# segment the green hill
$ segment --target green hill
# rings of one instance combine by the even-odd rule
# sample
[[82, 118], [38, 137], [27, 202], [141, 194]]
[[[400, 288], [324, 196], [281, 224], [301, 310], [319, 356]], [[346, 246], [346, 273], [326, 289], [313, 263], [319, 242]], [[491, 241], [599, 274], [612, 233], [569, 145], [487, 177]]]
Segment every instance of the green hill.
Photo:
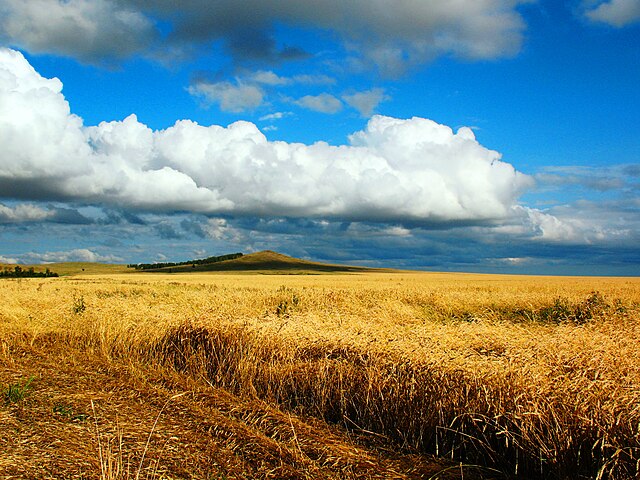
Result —
[[[392, 271], [387, 269], [377, 269], [355, 266], [328, 264], [299, 259], [268, 250], [264, 250], [229, 260], [212, 263], [200, 264], [196, 263], [157, 268], [134, 269], [122, 264], [108, 264], [84, 262], [69, 262], [38, 265], [21, 265], [22, 268], [27, 269], [32, 266], [36, 272], [44, 272], [47, 268], [61, 276], [78, 275], [102, 275], [145, 272], [156, 273], [238, 272], [272, 274], [309, 274], [332, 273], [358, 273], [382, 271]], [[12, 269], [16, 265], [6, 265]], [[5, 265], [0, 265], [1, 270]]]
[[377, 270], [364, 267], [341, 265], [326, 264], [299, 259], [268, 250], [245, 255], [242, 257], [217, 263], [200, 265], [186, 265], [146, 270], [144, 272], [173, 273], [212, 272], [238, 272], [277, 273], [294, 273], [298, 274], [311, 273], [348, 273], [369, 272]]

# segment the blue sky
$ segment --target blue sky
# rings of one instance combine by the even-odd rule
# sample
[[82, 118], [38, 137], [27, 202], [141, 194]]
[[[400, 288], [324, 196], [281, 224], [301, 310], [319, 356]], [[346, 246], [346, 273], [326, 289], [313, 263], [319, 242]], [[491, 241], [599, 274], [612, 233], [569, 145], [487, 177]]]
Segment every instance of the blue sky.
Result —
[[526, 273], [636, 275], [640, 270], [640, 120], [640, 0], [501, 0], [393, 2], [389, 0], [271, 0], [171, 2], [167, 0], [0, 0], [0, 261], [32, 263], [71, 260], [134, 262], [178, 260], [239, 251], [250, 252], [267, 248], [314, 260], [436, 270]]

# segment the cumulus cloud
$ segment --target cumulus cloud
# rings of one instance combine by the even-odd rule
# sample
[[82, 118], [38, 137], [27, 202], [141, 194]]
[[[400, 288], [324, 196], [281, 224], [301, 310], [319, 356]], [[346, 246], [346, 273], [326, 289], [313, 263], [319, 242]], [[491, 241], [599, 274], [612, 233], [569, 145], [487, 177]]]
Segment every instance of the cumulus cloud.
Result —
[[526, 219], [529, 223], [528, 230], [535, 232], [534, 237], [542, 240], [549, 241], [575, 243], [589, 243], [589, 239], [587, 238], [585, 225], [575, 220], [563, 221], [555, 216], [538, 210], [523, 207], [523, 211], [526, 215]]
[[348, 105], [355, 109], [364, 117], [370, 117], [379, 104], [383, 101], [389, 99], [382, 88], [376, 88], [366, 91], [343, 95], [342, 98]]
[[191, 233], [202, 239], [223, 240], [233, 242], [238, 242], [243, 240], [245, 236], [242, 230], [232, 226], [225, 218], [211, 218], [207, 219], [187, 218], [180, 223], [184, 231]]
[[616, 27], [622, 27], [640, 21], [640, 0], [609, 0], [600, 3], [596, 6], [586, 11], [585, 15], [592, 21], [603, 23]]
[[[85, 139], [82, 128], [82, 119], [70, 113], [70, 107], [61, 93], [62, 83], [57, 79], [44, 79], [37, 73], [19, 52], [7, 49], [0, 49], [0, 93], [2, 100], [0, 107], [0, 144], [2, 144], [2, 177], [18, 180], [49, 177], [53, 182], [63, 181], [65, 177], [76, 176], [87, 172], [88, 165], [71, 161], [67, 158], [87, 158], [91, 150]], [[56, 172], [52, 179], [51, 172]]]
[[124, 58], [149, 47], [156, 35], [153, 21], [138, 10], [121, 2], [114, 2], [110, 0], [5, 0], [0, 3], [0, 39], [9, 44], [36, 53], [52, 53], [74, 57], [86, 62], [99, 63], [106, 59]]
[[[50, 197], [126, 208], [131, 210], [288, 217], [341, 218], [355, 220], [438, 222], [483, 221], [510, 216], [520, 194], [531, 184], [531, 179], [500, 159], [500, 154], [479, 144], [470, 128], [463, 127], [457, 131], [424, 118], [400, 119], [372, 116], [365, 129], [350, 136], [349, 144], [334, 146], [319, 142], [312, 145], [269, 141], [253, 123], [239, 121], [228, 126], [202, 126], [186, 119], [164, 130], [153, 131], [132, 115], [122, 121], [106, 122], [88, 128], [71, 112], [58, 80], [43, 79], [18, 52], [5, 49], [0, 50], [0, 181], [6, 196], [25, 199], [40, 196], [43, 190]], [[3, 186], [18, 183], [21, 189], [5, 190]]]
[[236, 242], [240, 241], [242, 238], [241, 232], [228, 224], [227, 220], [222, 218], [210, 218], [202, 227], [202, 228], [208, 238], [219, 240], [224, 240]]
[[294, 103], [304, 108], [318, 112], [329, 114], [334, 114], [342, 110], [343, 106], [342, 102], [333, 95], [327, 93], [323, 93], [318, 95], [306, 95], [294, 101]]
[[520, 206], [513, 207], [511, 217], [489, 227], [478, 227], [486, 238], [495, 239], [494, 235], [505, 236], [527, 242], [551, 244], [592, 245], [600, 244], [635, 245], [639, 239], [637, 233], [640, 226], [637, 208], [631, 208], [627, 205], [613, 203], [606, 205], [583, 201], [579, 201], [573, 204], [562, 205], [543, 210]]
[[200, 81], [195, 83], [188, 88], [189, 93], [204, 100], [205, 104], [218, 104], [221, 111], [239, 113], [248, 110], [255, 109], [263, 104], [265, 93], [259, 86], [238, 81], [234, 83], [227, 81], [214, 82]]

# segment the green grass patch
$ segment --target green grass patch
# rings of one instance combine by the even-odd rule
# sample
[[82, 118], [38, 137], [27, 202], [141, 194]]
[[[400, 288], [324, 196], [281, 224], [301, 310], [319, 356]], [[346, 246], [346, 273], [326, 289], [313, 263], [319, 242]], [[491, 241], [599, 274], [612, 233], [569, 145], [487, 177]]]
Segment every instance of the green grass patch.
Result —
[[23, 382], [25, 383], [17, 382], [12, 384], [2, 389], [2, 397], [4, 405], [14, 404], [19, 402], [25, 399], [30, 393], [32, 383], [35, 377], [30, 377]]

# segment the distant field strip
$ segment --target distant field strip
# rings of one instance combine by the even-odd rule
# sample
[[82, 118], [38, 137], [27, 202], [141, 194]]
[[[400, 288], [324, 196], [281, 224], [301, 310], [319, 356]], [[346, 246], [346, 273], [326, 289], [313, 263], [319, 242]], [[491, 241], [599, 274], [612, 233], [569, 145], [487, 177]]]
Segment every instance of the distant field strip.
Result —
[[456, 461], [539, 478], [633, 478], [640, 475], [640, 279], [531, 277], [449, 274], [373, 273], [364, 275], [283, 276], [234, 275], [123, 275], [7, 280], [0, 282], [0, 352], [25, 344], [84, 349], [146, 365], [159, 364], [189, 374], [192, 378], [249, 398], [256, 397], [342, 425], [354, 431], [375, 433], [388, 444], [436, 454]]

